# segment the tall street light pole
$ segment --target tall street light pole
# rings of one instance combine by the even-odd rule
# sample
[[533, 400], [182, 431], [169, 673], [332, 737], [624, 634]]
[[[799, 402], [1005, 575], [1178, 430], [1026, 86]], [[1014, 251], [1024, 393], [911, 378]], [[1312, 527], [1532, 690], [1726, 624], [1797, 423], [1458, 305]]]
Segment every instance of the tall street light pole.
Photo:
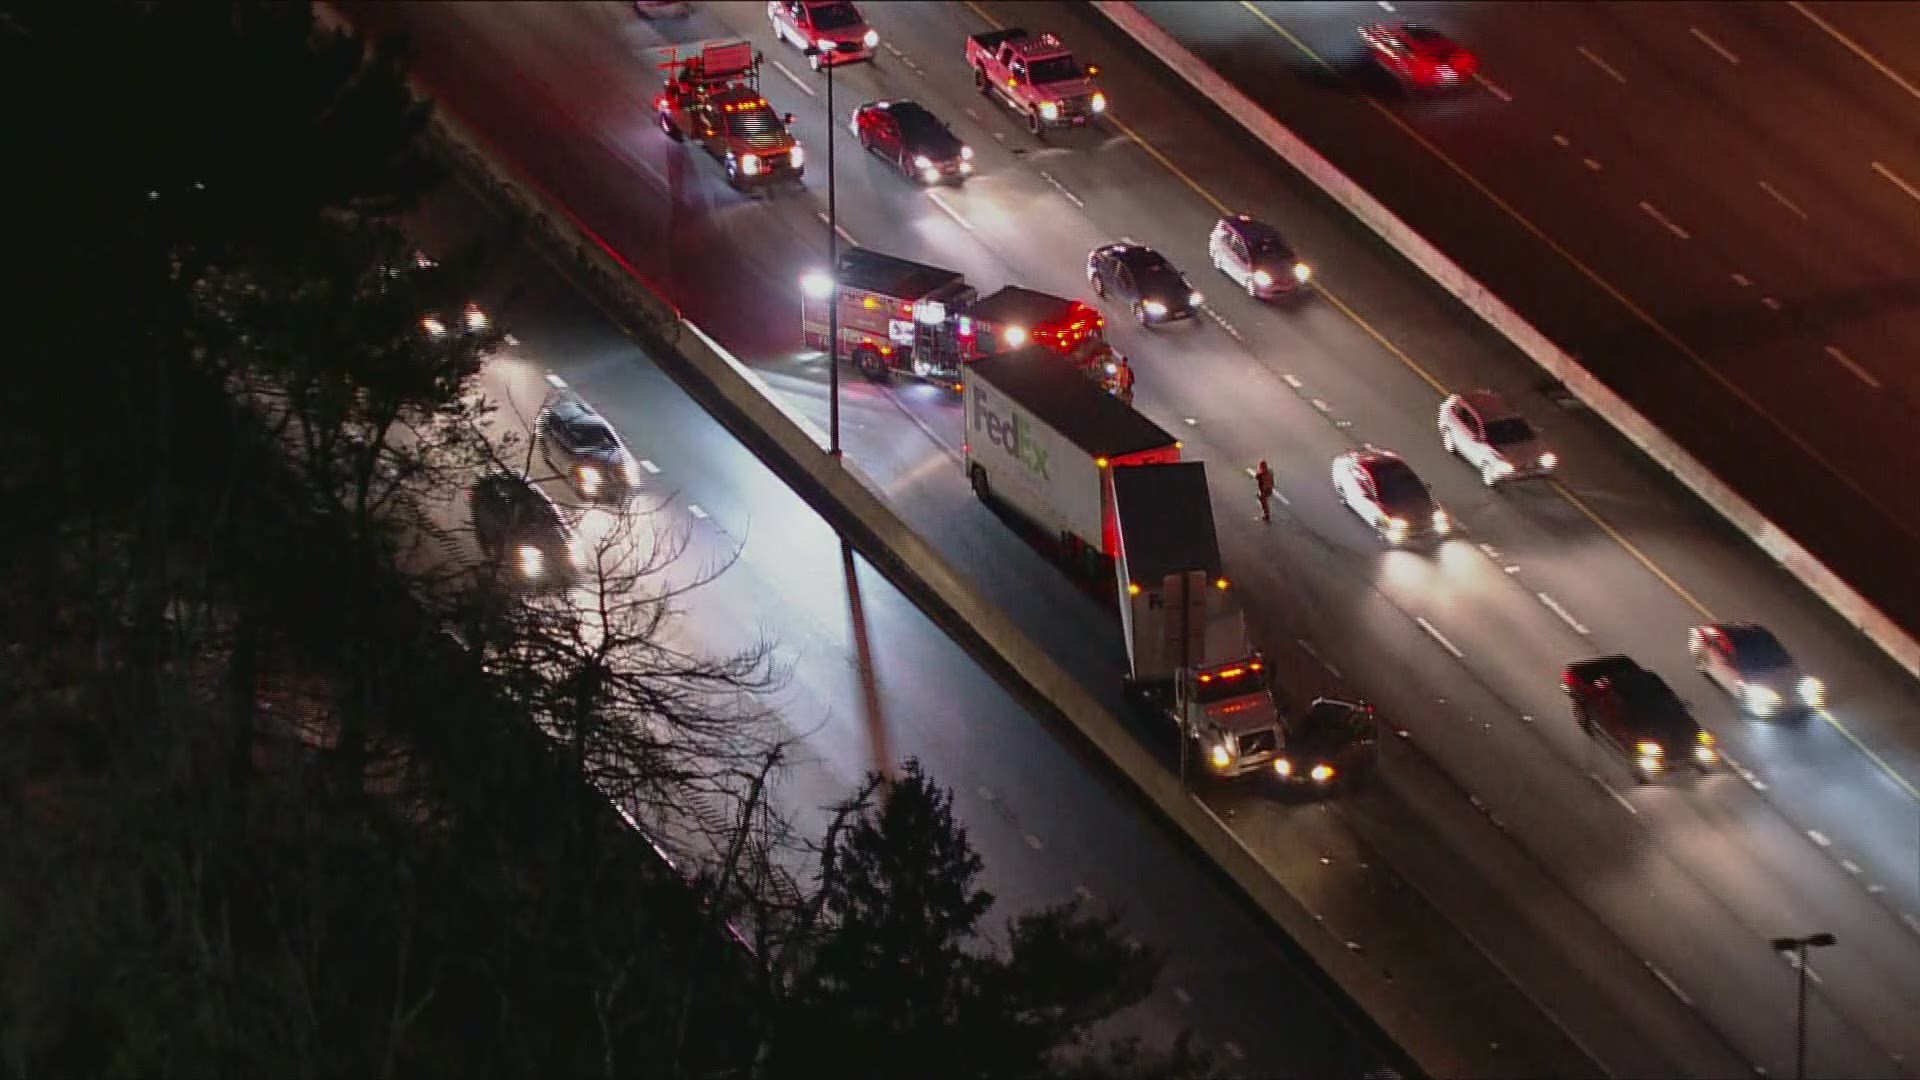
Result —
[[[841, 455], [840, 428], [840, 400], [839, 319], [840, 291], [837, 279], [838, 269], [837, 253], [838, 235], [835, 171], [835, 135], [837, 120], [834, 105], [834, 70], [836, 65], [830, 52], [822, 56], [822, 66], [826, 75], [826, 110], [828, 115], [826, 152], [827, 172], [829, 274], [832, 280], [832, 296], [829, 302], [829, 373], [830, 415], [829, 419], [830, 455], [837, 458]], [[817, 53], [820, 47], [816, 44], [813, 48]]]
[[1775, 951], [1794, 954], [1797, 970], [1796, 1049], [1796, 1076], [1802, 1080], [1806, 1079], [1807, 1003], [1808, 968], [1807, 957], [1809, 948], [1828, 947], [1836, 944], [1837, 940], [1833, 933], [1821, 932], [1801, 937], [1784, 937], [1772, 939], [1771, 946]]

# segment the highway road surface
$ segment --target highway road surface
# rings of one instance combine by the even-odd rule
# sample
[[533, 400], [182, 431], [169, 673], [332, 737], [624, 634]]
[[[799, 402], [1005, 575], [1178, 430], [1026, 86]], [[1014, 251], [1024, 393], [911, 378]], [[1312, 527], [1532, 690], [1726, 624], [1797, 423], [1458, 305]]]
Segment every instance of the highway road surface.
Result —
[[[1920, 578], [1907, 565], [1920, 533], [1920, 490], [1908, 480], [1920, 462], [1920, 378], [1909, 358], [1920, 331], [1920, 154], [1913, 119], [1920, 97], [1920, 8], [1905, 4], [1741, 2], [1514, 4], [1488, 3], [1140, 4], [1148, 13], [1564, 347], [1909, 630], [1920, 633]], [[1399, 94], [1362, 61], [1356, 27], [1381, 18], [1432, 23], [1481, 54], [1483, 80], [1465, 93], [1434, 98]]]
[[[1587, 417], [1562, 413], [1531, 391], [1534, 369], [1080, 8], [1037, 3], [1013, 8], [1024, 24], [1056, 30], [1100, 62], [1116, 115], [1096, 129], [1037, 143], [973, 93], [959, 45], [1000, 7], [877, 4], [868, 12], [888, 44], [877, 64], [839, 73], [836, 114], [870, 98], [911, 94], [947, 117], [979, 153], [980, 174], [964, 189], [922, 193], [842, 144], [839, 226], [857, 242], [963, 271], [985, 291], [1006, 283], [1078, 293], [1085, 250], [1122, 235], [1157, 245], [1190, 270], [1219, 317], [1150, 334], [1116, 321], [1112, 335], [1140, 369], [1139, 405], [1212, 464], [1223, 545], [1278, 654], [1321, 665], [1318, 679], [1359, 688], [1406, 732], [1387, 762], [1382, 793], [1329, 806], [1290, 807], [1250, 791], [1220, 793], [1214, 803], [1289, 885], [1364, 950], [1397, 946], [1395, 927], [1370, 924], [1353, 871], [1388, 869], [1469, 933], [1618, 1076], [1790, 1072], [1794, 974], [1765, 944], [1772, 936], [1828, 929], [1842, 944], [1816, 956], [1811, 1057], [1819, 1075], [1895, 1075], [1920, 1047], [1906, 1017], [1920, 1001], [1920, 817], [1914, 801], [1916, 688], [1821, 607]], [[440, 98], [801, 407], [825, 417], [821, 358], [798, 352], [797, 278], [824, 258], [824, 81], [772, 40], [757, 4], [706, 4], [683, 22], [649, 24], [610, 4], [354, 8], [369, 25], [413, 34], [422, 76]], [[961, 439], [955, 404], [929, 387], [850, 382], [847, 448], [921, 529], [1070, 670], [1117, 702], [1120, 649], [1108, 599], [1035, 571], [1039, 553], [968, 496], [953, 454]], [[795, 112], [813, 159], [806, 190], [751, 198], [727, 190], [714, 164], [662, 138], [649, 115], [660, 43], [748, 34], [771, 60], [764, 88], [777, 107]], [[1557, 678], [1568, 659], [1627, 650], [1680, 686], [1738, 764], [1704, 778], [1641, 788], [1570, 723]], [[1685, 628], [1711, 615], [1764, 620], [1835, 688], [1832, 711], [1796, 724], [1750, 722], [1687, 670]], [[1332, 499], [1325, 468], [1334, 453], [1364, 441], [1402, 450], [1466, 527], [1433, 557], [1386, 551]], [[1567, 464], [1557, 484], [1495, 493], [1442, 453], [1432, 427], [1441, 386], [1498, 387], [1546, 429]], [[1224, 206], [1280, 223], [1319, 270], [1324, 287], [1295, 306], [1256, 308], [1204, 268], [1205, 229]], [[1236, 469], [1261, 457], [1274, 462], [1284, 503], [1272, 526], [1259, 524]]]
[[[1115, 1022], [1112, 1035], [1135, 1035], [1162, 1047], [1185, 1028], [1254, 1075], [1355, 1076], [1402, 1060], [1363, 1014], [1143, 810], [1009, 694], [859, 556], [843, 549], [831, 528], [536, 255], [510, 245], [498, 269], [507, 306], [488, 305], [514, 337], [483, 373], [482, 391], [497, 407], [493, 425], [510, 460], [523, 461], [530, 422], [557, 382], [590, 402], [619, 429], [644, 470], [631, 538], [682, 537], [687, 549], [646, 586], [663, 591], [712, 577], [671, 603], [679, 614], [666, 623], [675, 644], [699, 654], [720, 656], [770, 641], [786, 678], [766, 702], [795, 747], [775, 786], [776, 803], [815, 837], [826, 825], [826, 810], [876, 769], [891, 769], [914, 756], [954, 792], [956, 809], [985, 864], [984, 883], [1000, 901], [989, 925], [1020, 911], [1079, 898], [1093, 910], [1116, 910], [1126, 933], [1166, 954], [1167, 969], [1153, 997]], [[443, 245], [488, 233], [497, 223], [457, 192], [430, 215]], [[609, 510], [584, 508], [561, 481], [543, 484], [589, 538], [615, 533]]]

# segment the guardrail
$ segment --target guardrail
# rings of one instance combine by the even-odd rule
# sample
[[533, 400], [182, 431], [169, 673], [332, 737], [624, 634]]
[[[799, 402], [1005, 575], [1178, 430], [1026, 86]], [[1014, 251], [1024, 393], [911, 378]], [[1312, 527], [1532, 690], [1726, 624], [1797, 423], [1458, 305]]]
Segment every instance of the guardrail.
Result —
[[1702, 500], [1910, 674], [1920, 679], [1920, 643], [1774, 523], [1500, 299], [1212, 68], [1126, 0], [1093, 0], [1092, 7], [1382, 238], [1387, 243], [1567, 388], [1571, 393]]
[[[643, 277], [561, 203], [505, 162], [459, 120], [438, 109], [431, 134], [439, 153], [495, 210], [507, 216], [566, 277], [596, 300], [676, 381], [826, 519], [923, 612], [1024, 700], [1070, 725], [1362, 1009], [1424, 1073], [1434, 1076], [1592, 1076], [1602, 1072], [1569, 1036], [1513, 1040], [1539, 1047], [1540, 1061], [1517, 1060], [1516, 1048], [1482, 1032], [1467, 1040], [1458, 1032], [1436, 1030], [1410, 984], [1450, 985], [1449, 971], [1390, 974], [1333, 937], [1208, 807], [1188, 792], [1131, 732], [886, 505], [880, 486], [854, 462], [828, 454], [825, 434], [780, 398], [759, 377], [644, 284]], [[1516, 1007], [1531, 1014], [1533, 1031], [1562, 1029], [1515, 986]], [[350, 32], [351, 25], [324, 1], [314, 4], [324, 27]], [[1510, 985], [1491, 959], [1477, 952], [1499, 982]]]

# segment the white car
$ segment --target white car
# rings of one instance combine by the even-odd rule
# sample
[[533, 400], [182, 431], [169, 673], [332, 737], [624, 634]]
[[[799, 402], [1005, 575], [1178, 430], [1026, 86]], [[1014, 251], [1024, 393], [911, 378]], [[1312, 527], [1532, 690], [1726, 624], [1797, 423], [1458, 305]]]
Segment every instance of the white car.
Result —
[[1435, 503], [1427, 486], [1401, 457], [1391, 452], [1369, 447], [1340, 454], [1332, 462], [1331, 475], [1333, 486], [1344, 503], [1391, 544], [1399, 546], [1442, 539], [1452, 531], [1452, 522], [1446, 511]]
[[811, 68], [816, 71], [828, 66], [872, 60], [880, 38], [856, 6], [847, 0], [768, 0], [767, 13], [774, 35], [807, 55]]
[[1483, 390], [1449, 396], [1440, 406], [1437, 423], [1444, 448], [1474, 467], [1488, 488], [1510, 480], [1548, 476], [1558, 466], [1558, 456], [1544, 445], [1538, 432], [1526, 419], [1513, 411], [1493, 392]]
[[1806, 674], [1770, 631], [1753, 623], [1725, 623], [1696, 626], [1689, 630], [1689, 650], [1700, 673], [1729, 693], [1745, 711], [1761, 719], [1784, 712], [1825, 707], [1827, 699], [1826, 685], [1819, 678]]

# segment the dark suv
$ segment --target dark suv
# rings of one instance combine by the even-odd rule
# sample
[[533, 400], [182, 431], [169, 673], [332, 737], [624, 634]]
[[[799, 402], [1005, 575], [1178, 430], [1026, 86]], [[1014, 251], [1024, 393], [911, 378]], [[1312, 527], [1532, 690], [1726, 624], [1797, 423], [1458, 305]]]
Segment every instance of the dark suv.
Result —
[[1285, 743], [1275, 764], [1275, 773], [1283, 781], [1325, 790], [1337, 787], [1357, 789], [1365, 785], [1378, 761], [1378, 725], [1374, 711], [1369, 705], [1328, 698], [1316, 698], [1302, 716], [1285, 723]]
[[524, 476], [505, 471], [493, 471], [476, 482], [469, 493], [469, 507], [477, 541], [486, 557], [505, 567], [516, 580], [533, 587], [563, 586], [571, 581], [579, 568], [580, 557], [574, 532], [552, 499]]
[[1707, 772], [1718, 760], [1714, 737], [1700, 727], [1685, 704], [1660, 676], [1643, 668], [1625, 655], [1613, 655], [1570, 663], [1563, 675], [1563, 687], [1572, 702], [1574, 715], [1589, 735], [1611, 743], [1627, 758], [1637, 780], [1645, 782], [1688, 764]]

